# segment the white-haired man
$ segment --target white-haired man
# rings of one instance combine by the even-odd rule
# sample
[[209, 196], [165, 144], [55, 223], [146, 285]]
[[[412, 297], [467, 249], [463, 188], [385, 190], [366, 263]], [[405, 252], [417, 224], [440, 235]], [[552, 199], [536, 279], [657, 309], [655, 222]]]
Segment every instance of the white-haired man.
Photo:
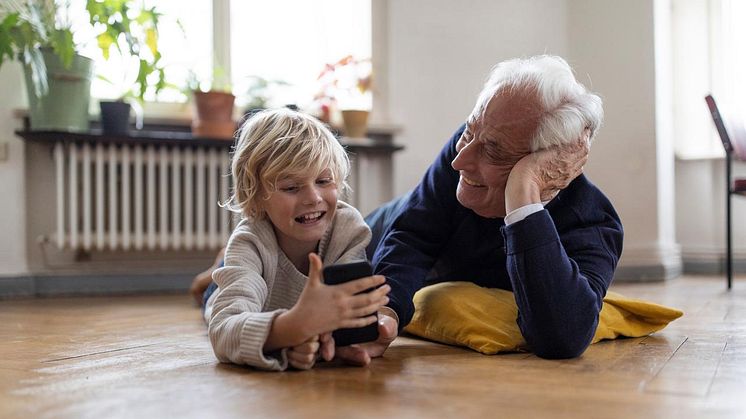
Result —
[[466, 123], [455, 132], [414, 190], [383, 215], [373, 216], [374, 242], [383, 225], [382, 237], [373, 257], [376, 274], [384, 275], [391, 286], [389, 306], [380, 312], [379, 341], [354, 347], [337, 348], [338, 357], [362, 363], [381, 355], [414, 314], [413, 294], [427, 283], [469, 279], [480, 286], [513, 290], [519, 311], [517, 323], [532, 352], [544, 358], [570, 358], [582, 355], [594, 335], [603, 298], [612, 279], [622, 249], [623, 233], [621, 222], [609, 200], [582, 173], [590, 144], [603, 120], [601, 100], [577, 82], [564, 59], [550, 55], [504, 61], [495, 67]]

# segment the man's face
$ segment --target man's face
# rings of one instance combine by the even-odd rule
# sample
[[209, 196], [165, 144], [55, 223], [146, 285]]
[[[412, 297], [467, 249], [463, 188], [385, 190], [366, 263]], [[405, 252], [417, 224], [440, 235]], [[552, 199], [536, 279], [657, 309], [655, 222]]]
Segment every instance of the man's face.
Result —
[[498, 90], [488, 103], [481, 114], [472, 114], [467, 121], [466, 128], [456, 145], [457, 155], [451, 166], [461, 174], [456, 193], [459, 202], [482, 217], [493, 218], [505, 216], [505, 189], [509, 174], [519, 160], [530, 153], [530, 140], [538, 125], [540, 108], [536, 94], [530, 90], [526, 90], [509, 92]]

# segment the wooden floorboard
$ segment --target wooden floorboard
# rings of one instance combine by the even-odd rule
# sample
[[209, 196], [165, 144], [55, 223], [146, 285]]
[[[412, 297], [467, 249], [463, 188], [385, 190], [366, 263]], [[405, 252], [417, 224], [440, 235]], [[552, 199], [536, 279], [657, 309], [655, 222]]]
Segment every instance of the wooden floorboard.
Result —
[[688, 276], [663, 283], [614, 285], [612, 289], [630, 297], [641, 298], [680, 308], [686, 314], [662, 331], [647, 337], [602, 342], [591, 346], [580, 359], [547, 361], [525, 353], [485, 356], [469, 350], [400, 336], [382, 359], [377, 359], [366, 369], [330, 363], [306, 372], [269, 373], [216, 362], [200, 314], [188, 296], [144, 296], [18, 300], [0, 301], [0, 418], [193, 418], [299, 417], [307, 418], [456, 417], [638, 418], [726, 418], [746, 416], [746, 277], [738, 279], [731, 292], [725, 291], [721, 278]]

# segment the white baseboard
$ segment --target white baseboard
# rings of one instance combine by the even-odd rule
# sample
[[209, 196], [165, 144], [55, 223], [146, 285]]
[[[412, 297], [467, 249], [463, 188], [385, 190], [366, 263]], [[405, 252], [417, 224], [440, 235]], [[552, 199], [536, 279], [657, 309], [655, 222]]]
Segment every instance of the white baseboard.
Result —
[[643, 245], [629, 246], [625, 246], [623, 252], [622, 257], [616, 271], [614, 280], [622, 282], [647, 281], [661, 281], [671, 279], [681, 275], [683, 268], [681, 249], [677, 244], [652, 243]]
[[186, 293], [191, 283], [193, 275], [189, 274], [159, 274], [139, 275], [135, 274], [123, 275], [56, 275], [5, 277], [0, 277], [0, 299], [7, 298], [50, 297], [56, 296], [105, 295], [145, 293], [170, 293], [181, 292]]

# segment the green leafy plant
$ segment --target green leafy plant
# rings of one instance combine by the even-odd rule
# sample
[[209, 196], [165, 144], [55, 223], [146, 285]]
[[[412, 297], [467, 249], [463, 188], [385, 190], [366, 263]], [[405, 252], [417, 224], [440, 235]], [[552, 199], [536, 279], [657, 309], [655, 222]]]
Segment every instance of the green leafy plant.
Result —
[[65, 68], [69, 68], [77, 49], [71, 29], [71, 24], [68, 17], [69, 3], [55, 0], [3, 0], [0, 4], [0, 68], [7, 61], [17, 60], [30, 67], [34, 93], [37, 97], [45, 95], [48, 91], [47, 70], [42, 54], [42, 49], [48, 49], [58, 56]]
[[[127, 91], [123, 92], [122, 97], [133, 97], [143, 101], [145, 95], [149, 90], [156, 94], [168, 86], [165, 77], [165, 71], [161, 61], [161, 54], [158, 47], [159, 37], [159, 31], [158, 27], [161, 15], [154, 7], [147, 8], [140, 2], [132, 0], [87, 0], [86, 7], [89, 14], [90, 22], [96, 32], [97, 43], [103, 54], [104, 58], [108, 60], [113, 52], [119, 55], [125, 63], [121, 84], [125, 86], [131, 86]], [[136, 69], [134, 79], [130, 76], [131, 68]]]
[[268, 103], [272, 96], [272, 91], [274, 87], [283, 86], [288, 86], [287, 82], [280, 80], [272, 80], [259, 76], [254, 75], [246, 77], [250, 81], [245, 93], [245, 97], [247, 101], [246, 109], [263, 109], [268, 107]]
[[319, 89], [314, 98], [315, 111], [318, 118], [329, 123], [333, 114], [338, 110], [369, 110], [372, 106], [372, 96], [371, 92], [372, 82], [372, 64], [369, 58], [357, 58], [349, 54], [335, 63], [326, 65], [317, 78]]
[[215, 92], [232, 93], [233, 86], [232, 85], [224, 70], [221, 67], [217, 66], [213, 68], [213, 73], [211, 78], [200, 78], [194, 70], [189, 70], [188, 75], [184, 89], [182, 89], [182, 93], [189, 98], [192, 92], [200, 91], [203, 92]]

